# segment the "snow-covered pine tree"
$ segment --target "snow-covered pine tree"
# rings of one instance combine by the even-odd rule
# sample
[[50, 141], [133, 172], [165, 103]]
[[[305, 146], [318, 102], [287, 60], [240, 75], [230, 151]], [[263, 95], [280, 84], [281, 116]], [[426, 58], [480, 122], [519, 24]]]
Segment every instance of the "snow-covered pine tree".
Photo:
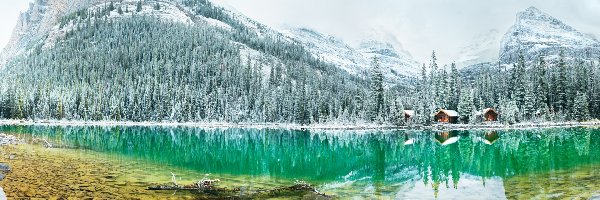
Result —
[[590, 114], [592, 118], [599, 118], [600, 116], [600, 77], [598, 72], [600, 71], [600, 65], [593, 64], [595, 63], [593, 62], [590, 63], [589, 84], [588, 90], [589, 108]]
[[516, 102], [518, 107], [522, 108], [525, 102], [524, 97], [525, 99], [526, 91], [526, 72], [525, 59], [523, 53], [524, 52], [520, 52], [518, 58], [518, 64], [516, 64], [513, 70], [513, 83], [512, 87], [514, 88], [513, 91], [513, 98]]
[[460, 87], [461, 89], [460, 80], [460, 76], [455, 64], [454, 61], [451, 65], [451, 69], [449, 86], [450, 90], [450, 102], [448, 108], [449, 109], [455, 110], [457, 109], [460, 96]]
[[390, 108], [390, 113], [392, 117], [390, 119], [392, 124], [399, 126], [401, 126], [405, 124], [404, 115], [404, 107], [400, 99], [401, 98], [397, 98], [393, 101], [392, 102]]
[[535, 107], [538, 108], [547, 108], [548, 106], [548, 91], [547, 72], [546, 68], [547, 68], [545, 60], [543, 57], [540, 57], [535, 69], [533, 78], [534, 83], [534, 87], [533, 91], [535, 94]]
[[573, 119], [579, 121], [584, 121], [589, 119], [589, 111], [588, 109], [589, 105], [588, 101], [587, 94], [586, 94], [582, 92], [578, 92], [575, 98], [573, 113]]
[[141, 12], [142, 10], [142, 1], [140, 0], [136, 3], [136, 12]]
[[523, 120], [532, 120], [536, 113], [536, 100], [534, 92], [533, 84], [529, 84], [527, 87], [526, 92], [524, 99], [524, 104], [522, 108], [523, 116]]
[[504, 99], [500, 105], [500, 117], [501, 121], [507, 124], [513, 124], [517, 122], [517, 117], [519, 110], [516, 104], [516, 101], [512, 100], [508, 100]]
[[475, 108], [472, 95], [473, 94], [472, 90], [466, 89], [468, 90], [463, 90], [460, 97], [458, 107], [458, 111], [460, 115], [460, 121], [464, 123], [468, 123], [471, 121]]
[[564, 54], [561, 50], [559, 62], [557, 68], [557, 73], [555, 83], [555, 89], [556, 97], [555, 106], [554, 106], [558, 111], [563, 113], [566, 111], [568, 102], [566, 90], [567, 90], [568, 81], [567, 78], [567, 67], [564, 58]]
[[371, 99], [370, 98], [371, 104], [371, 112], [370, 114], [371, 120], [374, 120], [381, 115], [382, 110], [384, 105], [384, 97], [383, 74], [379, 62], [378, 58], [374, 56], [372, 63], [373, 67], [371, 71]]

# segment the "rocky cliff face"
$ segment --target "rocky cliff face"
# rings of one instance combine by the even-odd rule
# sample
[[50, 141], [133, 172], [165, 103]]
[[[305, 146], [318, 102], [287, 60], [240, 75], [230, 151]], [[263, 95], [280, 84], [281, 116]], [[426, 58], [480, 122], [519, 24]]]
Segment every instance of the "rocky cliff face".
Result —
[[532, 6], [524, 11], [518, 13], [516, 22], [504, 36], [501, 45], [499, 58], [502, 63], [515, 63], [521, 50], [527, 61], [536, 60], [538, 56], [543, 56], [550, 60], [555, 60], [562, 50], [567, 59], [592, 59], [600, 57], [600, 43], [593, 38], [578, 31], [572, 27]]
[[47, 34], [59, 21], [65, 15], [101, 1], [102, 0], [36, 0], [32, 3], [31, 3], [28, 10], [20, 15], [17, 24], [7, 45], [0, 54], [0, 67], [8, 58], [21, 53], [32, 46], [41, 43], [44, 38]]

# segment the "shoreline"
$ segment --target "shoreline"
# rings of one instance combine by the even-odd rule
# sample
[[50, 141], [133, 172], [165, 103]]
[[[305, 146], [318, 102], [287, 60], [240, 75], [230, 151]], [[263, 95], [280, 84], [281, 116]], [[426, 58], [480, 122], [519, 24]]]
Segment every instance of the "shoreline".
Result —
[[249, 129], [276, 129], [322, 131], [400, 131], [423, 130], [443, 131], [462, 130], [516, 130], [527, 129], [550, 128], [596, 127], [600, 127], [600, 121], [598, 120], [583, 122], [545, 122], [535, 123], [531, 122], [508, 125], [497, 123], [470, 125], [472, 124], [435, 124], [428, 126], [405, 126], [383, 125], [364, 123], [347, 124], [343, 123], [331, 123], [306, 125], [279, 123], [239, 123], [217, 122], [142, 122], [120, 121], [78, 121], [56, 120], [44, 120], [40, 121], [22, 120], [0, 120], [0, 126], [13, 126], [17, 125], [30, 126], [78, 126], [82, 127], [89, 126], [114, 127], [116, 126], [133, 127], [182, 127], [212, 129], [246, 128]]

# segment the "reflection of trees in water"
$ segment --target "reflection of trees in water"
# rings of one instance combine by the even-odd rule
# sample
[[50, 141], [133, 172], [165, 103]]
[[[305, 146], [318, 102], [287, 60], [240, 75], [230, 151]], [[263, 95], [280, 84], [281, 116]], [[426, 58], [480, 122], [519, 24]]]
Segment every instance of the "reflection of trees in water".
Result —
[[[491, 131], [455, 131], [438, 133], [417, 131], [360, 133], [348, 132], [312, 132], [281, 130], [260, 130], [242, 129], [206, 130], [191, 128], [121, 127], [108, 128], [94, 127], [38, 127], [4, 126], [1, 131], [21, 133], [25, 137], [47, 137], [57, 143], [183, 167], [207, 173], [220, 174], [268, 175], [293, 179], [302, 179], [316, 183], [344, 180], [355, 180], [366, 177], [378, 188], [382, 185], [420, 179], [426, 184], [435, 187], [457, 187], [462, 172], [483, 177], [507, 177], [549, 170], [566, 169], [584, 164], [600, 163], [600, 131], [596, 129], [566, 129]], [[453, 137], [458, 138], [456, 143], [441, 145]], [[411, 144], [405, 145], [406, 140], [412, 140]]]

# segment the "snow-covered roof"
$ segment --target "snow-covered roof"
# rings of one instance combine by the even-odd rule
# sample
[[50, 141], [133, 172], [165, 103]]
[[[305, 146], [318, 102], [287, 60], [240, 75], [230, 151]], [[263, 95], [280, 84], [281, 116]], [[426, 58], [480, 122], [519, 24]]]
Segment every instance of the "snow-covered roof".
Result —
[[492, 112], [497, 113], [497, 111], [495, 109], [491, 108], [487, 108], [485, 109], [484, 109], [475, 113], [476, 116], [479, 116], [484, 114], [490, 111], [494, 111]]
[[483, 109], [482, 113], [486, 113], [490, 111], [497, 112], [492, 108], [485, 108], [487, 109]]
[[440, 112], [443, 112], [450, 117], [458, 117], [460, 116], [457, 111], [451, 110], [440, 110]]
[[415, 112], [414, 110], [404, 110], [404, 114], [411, 116], [414, 116]]

